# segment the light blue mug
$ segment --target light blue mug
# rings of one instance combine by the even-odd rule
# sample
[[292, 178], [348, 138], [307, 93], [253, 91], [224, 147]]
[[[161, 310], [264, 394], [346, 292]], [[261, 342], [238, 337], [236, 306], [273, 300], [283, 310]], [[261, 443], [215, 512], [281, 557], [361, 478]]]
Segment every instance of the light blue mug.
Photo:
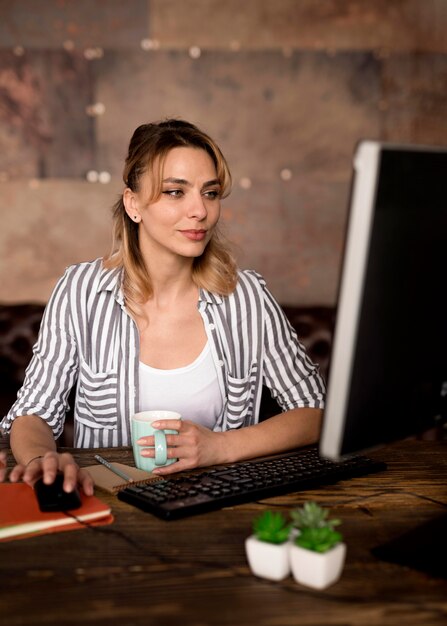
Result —
[[[145, 471], [151, 472], [157, 467], [168, 465], [173, 463], [178, 460], [174, 458], [170, 459], [167, 458], [167, 451], [166, 434], [178, 434], [178, 431], [171, 429], [166, 429], [162, 430], [153, 428], [152, 423], [159, 420], [177, 420], [181, 419], [181, 415], [175, 411], [157, 410], [138, 412], [131, 417], [131, 429], [133, 453], [136, 467]], [[141, 446], [136, 443], [139, 438], [153, 435], [155, 439], [155, 458], [141, 456], [141, 452], [146, 446]]]

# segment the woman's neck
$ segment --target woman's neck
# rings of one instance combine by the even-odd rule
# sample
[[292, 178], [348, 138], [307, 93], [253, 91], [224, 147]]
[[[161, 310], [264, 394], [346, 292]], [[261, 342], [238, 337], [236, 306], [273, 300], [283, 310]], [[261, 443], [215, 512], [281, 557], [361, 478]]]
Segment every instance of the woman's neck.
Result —
[[151, 263], [147, 264], [148, 271], [151, 279], [152, 291], [151, 301], [156, 305], [162, 307], [185, 299], [186, 298], [197, 297], [197, 293], [198, 289], [192, 278], [192, 259], [183, 259], [187, 262], [177, 262]]

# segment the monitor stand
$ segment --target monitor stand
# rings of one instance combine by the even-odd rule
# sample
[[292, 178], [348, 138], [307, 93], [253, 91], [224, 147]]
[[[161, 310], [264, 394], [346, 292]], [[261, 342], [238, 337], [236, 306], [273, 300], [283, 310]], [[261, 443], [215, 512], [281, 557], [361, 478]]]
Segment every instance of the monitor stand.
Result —
[[447, 579], [447, 513], [429, 521], [384, 544], [379, 545], [371, 550], [372, 554], [380, 560], [395, 563], [421, 571], [431, 576]]

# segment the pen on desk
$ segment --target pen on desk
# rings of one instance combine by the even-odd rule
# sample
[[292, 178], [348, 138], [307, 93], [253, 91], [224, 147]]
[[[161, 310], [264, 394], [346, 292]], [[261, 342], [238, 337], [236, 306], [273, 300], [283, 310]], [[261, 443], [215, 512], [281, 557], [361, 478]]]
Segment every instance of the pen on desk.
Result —
[[95, 455], [95, 459], [100, 463], [106, 467], [111, 471], [125, 480], [129, 482], [133, 482], [133, 479], [127, 475], [119, 469], [115, 467], [105, 459], [99, 455]]

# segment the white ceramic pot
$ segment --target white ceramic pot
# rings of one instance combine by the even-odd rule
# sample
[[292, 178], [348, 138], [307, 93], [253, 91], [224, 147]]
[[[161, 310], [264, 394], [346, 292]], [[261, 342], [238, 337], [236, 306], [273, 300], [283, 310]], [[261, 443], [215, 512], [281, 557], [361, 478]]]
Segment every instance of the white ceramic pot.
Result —
[[290, 543], [289, 541], [282, 544], [273, 544], [261, 541], [253, 535], [246, 539], [245, 546], [247, 558], [250, 568], [254, 575], [270, 580], [278, 581], [287, 577], [290, 573], [289, 551]]
[[325, 553], [315, 552], [292, 544], [289, 546], [291, 570], [296, 582], [306, 586], [318, 589], [324, 589], [337, 581], [341, 575], [345, 561], [346, 551], [346, 544], [340, 543]]

